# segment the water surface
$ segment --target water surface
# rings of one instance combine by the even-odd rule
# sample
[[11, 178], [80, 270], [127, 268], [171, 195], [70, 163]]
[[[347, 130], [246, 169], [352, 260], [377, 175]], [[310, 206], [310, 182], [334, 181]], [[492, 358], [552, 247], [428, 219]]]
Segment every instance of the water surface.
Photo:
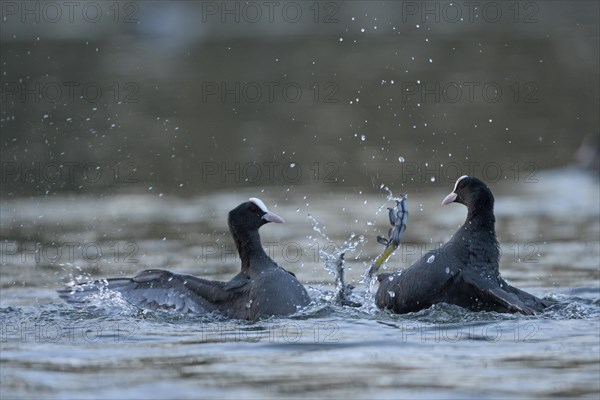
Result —
[[[597, 177], [573, 170], [545, 171], [536, 185], [499, 184], [493, 187], [497, 200], [498, 237], [502, 244], [501, 272], [512, 283], [556, 304], [536, 317], [488, 312], [476, 313], [444, 304], [414, 314], [394, 315], [376, 309], [370, 301], [360, 309], [335, 305], [333, 279], [319, 258], [319, 252], [348, 247], [348, 279], [356, 286], [355, 297], [364, 300], [366, 285], [360, 278], [369, 261], [381, 250], [374, 236], [387, 230], [386, 212], [378, 210], [387, 203], [385, 191], [355, 196], [338, 193], [311, 194], [307, 200], [271, 189], [259, 194], [269, 206], [287, 219], [287, 224], [262, 227], [262, 238], [274, 258], [308, 284], [314, 303], [296, 315], [253, 322], [224, 320], [215, 315], [197, 316], [141, 311], [110, 295], [94, 304], [99, 307], [78, 308], [61, 302], [54, 291], [65, 283], [100, 277], [129, 275], [144, 268], [162, 268], [218, 279], [230, 278], [239, 268], [225, 224], [226, 210], [254, 193], [242, 190], [186, 199], [168, 196], [114, 195], [102, 199], [60, 196], [45, 200], [42, 211], [36, 198], [4, 203], [2, 219], [4, 247], [2, 270], [2, 398], [296, 398], [317, 397], [426, 398], [596, 397], [599, 389], [599, 335], [600, 323], [598, 187]], [[436, 244], [447, 240], [467, 213], [461, 205], [438, 206], [445, 192], [432, 190], [409, 197], [410, 217], [404, 244], [386, 265], [389, 269], [403, 267]], [[53, 247], [67, 249], [70, 242], [73, 250], [56, 258]], [[39, 263], [30, 251], [38, 243]], [[579, 192], [567, 189], [576, 181]], [[104, 251], [98, 257], [91, 244]], [[8, 244], [17, 243], [18, 251], [12, 251]], [[577, 197], [578, 207], [570, 205]]]

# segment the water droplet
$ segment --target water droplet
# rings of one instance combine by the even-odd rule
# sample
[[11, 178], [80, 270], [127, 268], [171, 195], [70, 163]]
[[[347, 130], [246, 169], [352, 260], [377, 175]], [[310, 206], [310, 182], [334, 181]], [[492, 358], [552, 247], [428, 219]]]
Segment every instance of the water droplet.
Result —
[[389, 291], [387, 292], [390, 297], [393, 298], [395, 297], [395, 292], [391, 291]]
[[431, 263], [430, 264], [434, 262], [435, 258], [435, 255], [431, 255], [427, 260], [427, 263]]
[[405, 161], [404, 157], [400, 156], [399, 158], [398, 156], [398, 161], [401, 163], [405, 162]]
[[445, 271], [448, 275], [450, 272], [450, 271], [449, 267], [446, 267]]

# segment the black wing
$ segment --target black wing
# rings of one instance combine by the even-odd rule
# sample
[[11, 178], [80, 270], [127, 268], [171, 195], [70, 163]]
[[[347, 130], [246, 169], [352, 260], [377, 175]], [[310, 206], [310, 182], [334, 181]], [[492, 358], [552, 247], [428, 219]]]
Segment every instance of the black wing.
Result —
[[236, 285], [230, 285], [224, 282], [206, 280], [187, 275], [176, 274], [169, 271], [152, 269], [143, 271], [132, 278], [115, 278], [76, 285], [59, 291], [59, 296], [69, 302], [81, 303], [89, 302], [94, 294], [98, 294], [104, 291], [115, 291], [120, 293], [126, 301], [140, 308], [156, 310], [161, 309], [166, 309], [184, 313], [188, 312], [195, 313], [207, 313], [217, 309], [216, 304], [228, 300], [232, 294], [231, 289], [240, 289], [240, 282]]
[[504, 283], [503, 286], [497, 284], [476, 274], [468, 274], [468, 276], [463, 276], [464, 281], [468, 286], [472, 299], [476, 301], [482, 309], [491, 310], [501, 312], [519, 312], [526, 315], [534, 315], [537, 311], [541, 311], [544, 307], [538, 307], [518, 294], [524, 294], [532, 298], [536, 297], [506, 284], [500, 277], [499, 280]]
[[506, 291], [515, 295], [525, 304], [533, 309], [537, 311], [541, 311], [551, 305], [547, 302], [531, 294], [510, 285], [504, 280], [501, 277], [500, 279], [502, 286]]

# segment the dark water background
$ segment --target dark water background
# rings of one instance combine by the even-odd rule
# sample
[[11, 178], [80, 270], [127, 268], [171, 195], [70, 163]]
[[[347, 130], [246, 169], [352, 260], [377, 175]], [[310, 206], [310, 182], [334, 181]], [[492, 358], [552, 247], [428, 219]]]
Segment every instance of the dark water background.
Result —
[[[0, 332], [2, 398], [279, 398], [283, 397], [402, 398], [597, 397], [600, 390], [599, 187], [597, 169], [599, 122], [599, 5], [594, 1], [483, 2], [472, 14], [462, 2], [280, 2], [271, 16], [263, 3], [147, 1], [141, 2], [82, 2], [70, 15], [64, 4], [59, 18], [50, 2], [3, 2], [0, 26], [1, 95]], [[410, 220], [404, 243], [386, 266], [400, 269], [450, 237], [467, 213], [461, 205], [438, 206], [461, 174], [480, 176], [495, 192], [498, 237], [502, 245], [501, 271], [512, 284], [558, 303], [542, 315], [530, 317], [491, 313], [474, 313], [445, 304], [401, 317], [376, 310], [368, 300], [362, 309], [341, 308], [333, 303], [333, 276], [323, 267], [322, 254], [348, 249], [348, 279], [357, 287], [357, 298], [368, 297], [361, 275], [380, 249], [374, 237], [386, 231], [387, 190], [409, 194]], [[213, 279], [228, 279], [240, 268], [226, 226], [226, 212], [249, 197], [259, 197], [286, 220], [286, 225], [263, 227], [262, 238], [272, 256], [311, 288], [314, 305], [295, 316], [252, 323], [140, 311], [112, 298], [99, 300], [97, 309], [78, 309], [60, 302], [54, 291], [68, 282], [132, 274], [144, 268], [163, 268]], [[258, 3], [262, 16], [251, 14]], [[434, 10], [424, 20], [421, 11]]]

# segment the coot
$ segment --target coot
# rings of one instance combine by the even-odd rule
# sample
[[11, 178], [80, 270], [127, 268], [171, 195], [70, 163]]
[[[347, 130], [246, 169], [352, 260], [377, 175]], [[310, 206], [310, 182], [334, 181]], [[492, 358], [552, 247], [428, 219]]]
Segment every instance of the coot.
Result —
[[295, 275], [276, 264], [265, 252], [260, 241], [259, 228], [268, 222], [283, 223], [283, 219], [268, 210], [265, 204], [258, 198], [252, 198], [229, 212], [228, 224], [242, 262], [241, 272], [227, 282], [206, 280], [189, 275], [178, 274], [165, 270], [153, 269], [142, 271], [132, 278], [114, 278], [75, 285], [58, 291], [61, 298], [69, 302], [84, 303], [90, 301], [90, 295], [96, 294], [100, 291], [114, 291], [120, 293], [125, 300], [138, 307], [153, 310], [164, 309], [201, 314], [217, 311], [229, 318], [255, 320], [262, 317], [288, 315], [295, 313], [298, 309], [309, 304], [310, 298], [302, 284], [296, 279]]
[[503, 312], [519, 312], [525, 314], [533, 314], [542, 310], [548, 305], [542, 300], [510, 285], [499, 274], [499, 261], [500, 253], [495, 231], [494, 198], [489, 188], [480, 180], [474, 177], [462, 176], [456, 181], [453, 191], [441, 201], [443, 206], [455, 202], [467, 206], [468, 214], [465, 222], [446, 244], [430, 252], [406, 269], [393, 273], [383, 273], [378, 276], [380, 285], [376, 294], [376, 303], [379, 308], [388, 309], [396, 313], [407, 313], [421, 310], [441, 302], [458, 305], [473, 310], [483, 310]]

